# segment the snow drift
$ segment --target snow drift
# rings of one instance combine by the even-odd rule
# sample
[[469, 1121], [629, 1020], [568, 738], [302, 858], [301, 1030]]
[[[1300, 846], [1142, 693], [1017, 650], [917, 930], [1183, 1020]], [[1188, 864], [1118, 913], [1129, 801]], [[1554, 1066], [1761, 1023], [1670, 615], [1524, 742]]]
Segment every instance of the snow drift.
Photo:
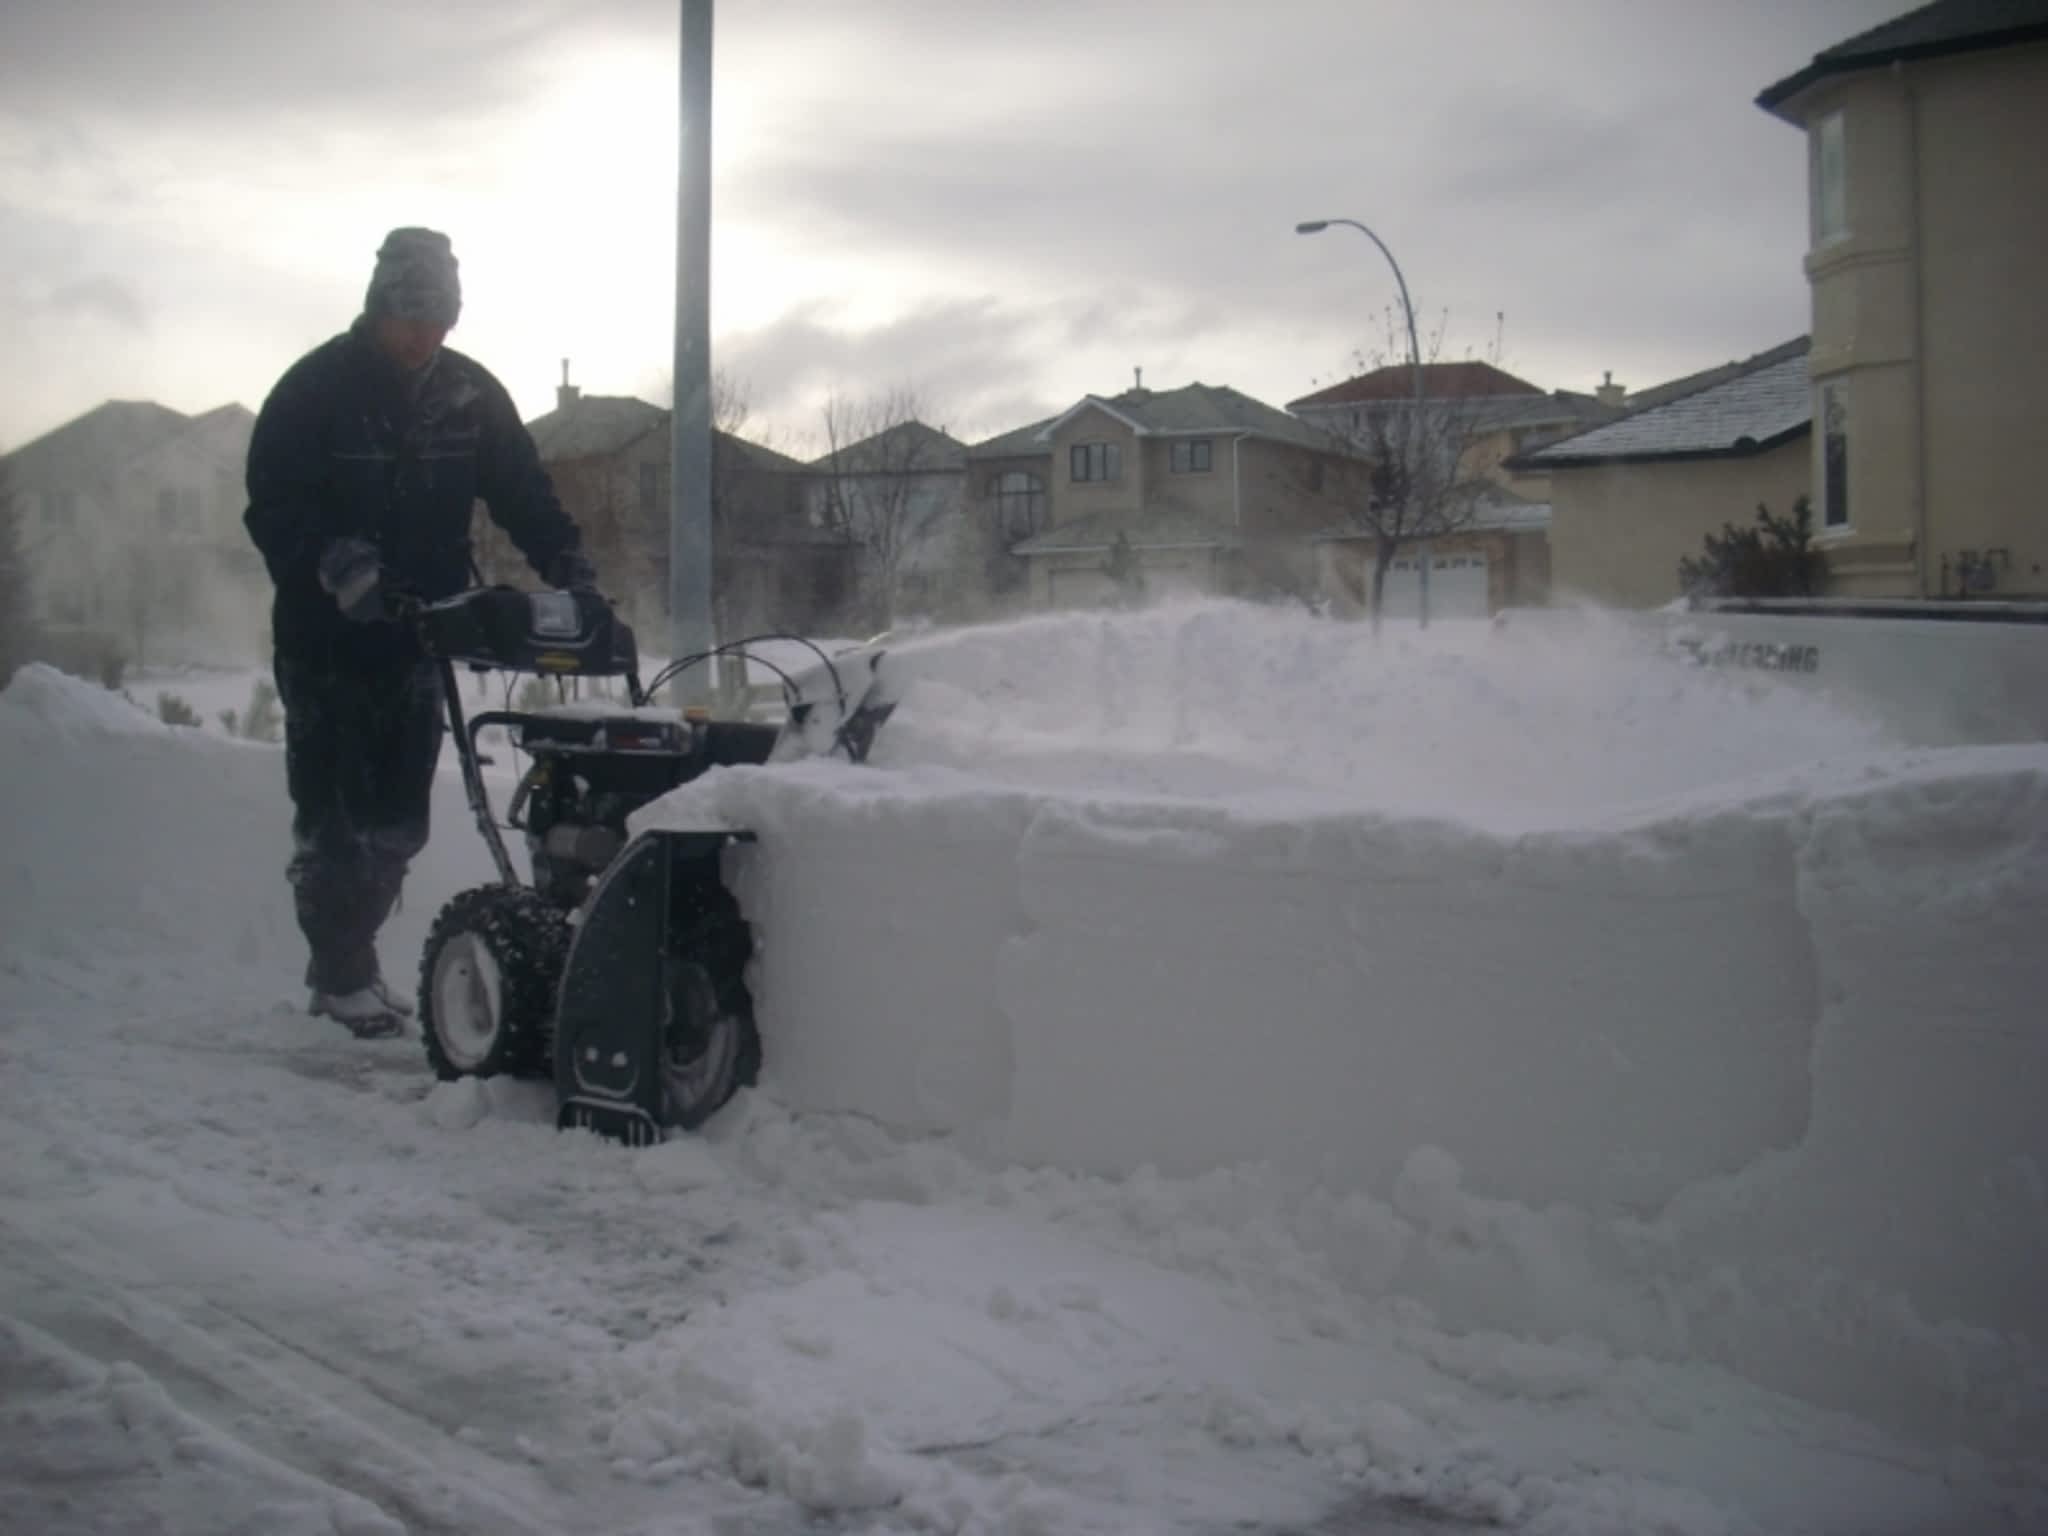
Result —
[[1703, 1354], [1805, 1395], [1956, 1439], [2009, 1448], [2048, 1438], [2048, 1292], [2048, 1124], [2037, 1103], [2047, 1073], [2048, 747], [1905, 752], [1851, 704], [1686, 666], [1605, 625], [1506, 641], [1484, 629], [1408, 636], [1376, 651], [1357, 630], [1262, 612], [1199, 607], [945, 635], [898, 653], [917, 683], [881, 740], [878, 773], [822, 763], [720, 773], [653, 809], [650, 824], [750, 826], [763, 840], [732, 872], [763, 943], [755, 980], [773, 1093], [788, 1104], [960, 1135], [989, 1158], [1119, 1175], [1255, 1165], [1403, 1217], [1405, 1238], [1359, 1260], [1375, 1282], [1412, 1292], [1464, 1325], [1591, 1335], [1621, 1349]]

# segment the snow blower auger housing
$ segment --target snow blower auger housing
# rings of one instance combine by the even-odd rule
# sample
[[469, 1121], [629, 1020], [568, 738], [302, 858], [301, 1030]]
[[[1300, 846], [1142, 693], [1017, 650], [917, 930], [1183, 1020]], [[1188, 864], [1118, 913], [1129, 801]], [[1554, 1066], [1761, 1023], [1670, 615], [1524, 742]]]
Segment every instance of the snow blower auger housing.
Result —
[[[422, 954], [419, 1009], [427, 1058], [439, 1077], [553, 1076], [560, 1123], [642, 1145], [700, 1125], [759, 1070], [761, 1048], [745, 978], [753, 937], [721, 875], [726, 850], [754, 839], [741, 829], [628, 831], [630, 815], [716, 766], [755, 764], [816, 751], [821, 721], [796, 678], [755, 656], [783, 679], [787, 722], [720, 721], [652, 705], [649, 698], [669, 677], [711, 656], [684, 657], [642, 688], [633, 633], [598, 594], [485, 587], [414, 610], [422, 645], [437, 663], [469, 804], [497, 869], [498, 881], [460, 893], [439, 913]], [[623, 681], [627, 702], [597, 697], [536, 710], [485, 711], [465, 718], [456, 668]], [[865, 692], [850, 707], [839, 666], [814, 645], [838, 712], [824, 728], [825, 747], [861, 761], [893, 705], [882, 698], [879, 651], [865, 657]], [[481, 734], [496, 727], [530, 760], [499, 824], [482, 771]], [[533, 880], [522, 882], [502, 833], [523, 833]], [[720, 648], [718, 654], [746, 652], [765, 636]]]

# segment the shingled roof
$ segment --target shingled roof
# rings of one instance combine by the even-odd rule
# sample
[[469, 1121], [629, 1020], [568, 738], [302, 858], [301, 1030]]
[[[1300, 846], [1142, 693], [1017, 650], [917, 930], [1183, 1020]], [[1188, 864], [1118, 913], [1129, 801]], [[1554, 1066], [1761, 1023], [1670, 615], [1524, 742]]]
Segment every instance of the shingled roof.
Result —
[[154, 448], [189, 429], [193, 419], [154, 402], [110, 400], [1, 457], [19, 489], [85, 484], [109, 478], [119, 463]]
[[807, 467], [812, 472], [847, 474], [878, 473], [933, 474], [963, 468], [968, 451], [967, 446], [947, 433], [913, 418], [893, 425], [853, 443], [816, 457]]
[[1916, 60], [2048, 40], [2048, 0], [1937, 0], [1821, 51], [1806, 67], [1766, 88], [1755, 100], [1764, 109], [1792, 121], [1792, 115], [1779, 109], [1821, 79]]
[[1708, 384], [1691, 393], [1634, 411], [1616, 420], [1509, 460], [1510, 468], [1543, 469], [1618, 462], [1738, 457], [1764, 452], [1811, 429], [1812, 399], [1807, 367], [1810, 338], [1801, 337], [1747, 360], [1733, 375]]
[[560, 462], [614, 453], [667, 421], [667, 411], [635, 397], [579, 395], [527, 424], [543, 462]]
[[1195, 383], [1170, 390], [1133, 389], [1113, 397], [1088, 396], [1046, 426], [1046, 436], [1069, 419], [1092, 406], [1126, 422], [1140, 436], [1246, 435], [1324, 453], [1346, 453], [1345, 445], [1325, 431], [1232, 388]]
[[968, 450], [969, 459], [1045, 456], [1050, 453], [1048, 429], [1060, 418], [1049, 417], [1005, 432], [972, 445]]
[[[1539, 387], [1480, 360], [1422, 364], [1422, 394], [1427, 400], [1471, 400], [1515, 396], [1541, 396], [1546, 393]], [[1290, 402], [1287, 410], [1412, 400], [1415, 389], [1414, 369], [1407, 363], [1386, 365]]]

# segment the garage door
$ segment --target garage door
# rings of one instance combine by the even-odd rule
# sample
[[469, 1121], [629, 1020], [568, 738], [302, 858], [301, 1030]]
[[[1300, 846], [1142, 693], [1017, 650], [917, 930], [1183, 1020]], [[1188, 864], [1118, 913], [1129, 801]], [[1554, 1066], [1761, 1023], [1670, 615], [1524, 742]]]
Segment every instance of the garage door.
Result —
[[[1488, 561], [1483, 552], [1430, 555], [1429, 590], [1429, 615], [1432, 620], [1485, 618], [1489, 616]], [[1391, 619], [1419, 619], [1422, 609], [1422, 556], [1413, 553], [1397, 556], [1388, 571], [1384, 593], [1385, 601], [1384, 616]]]

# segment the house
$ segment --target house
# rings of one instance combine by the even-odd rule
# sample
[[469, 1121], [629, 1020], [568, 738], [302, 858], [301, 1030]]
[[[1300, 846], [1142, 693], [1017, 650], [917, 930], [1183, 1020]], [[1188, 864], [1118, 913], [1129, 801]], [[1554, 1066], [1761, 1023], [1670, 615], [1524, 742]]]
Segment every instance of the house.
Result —
[[[587, 395], [566, 380], [558, 387], [556, 408], [527, 424], [563, 506], [577, 522], [602, 585], [640, 635], [652, 643], [667, 633], [672, 425], [669, 411], [634, 397]], [[712, 479], [715, 620], [720, 635], [835, 629], [852, 593], [851, 563], [844, 545], [806, 522], [797, 490], [805, 466], [793, 459], [729, 433], [713, 431]], [[530, 578], [522, 558], [487, 516], [475, 519], [478, 566], [489, 579], [522, 582]]]
[[[1382, 366], [1291, 402], [1289, 412], [1351, 442], [1368, 455], [1419, 398], [1433, 428], [1457, 444], [1456, 480], [1472, 488], [1469, 505], [1458, 508], [1455, 531], [1402, 550], [1389, 568], [1383, 612], [1393, 618], [1421, 616], [1426, 582], [1428, 613], [1433, 617], [1484, 617], [1506, 607], [1544, 603], [1550, 583], [1548, 471], [1518, 458], [1534, 447], [1613, 417], [1621, 408], [1625, 392], [1610, 379], [1592, 394], [1544, 390], [1484, 361]], [[1326, 585], [1349, 606], [1365, 605], [1376, 555], [1374, 538], [1349, 521], [1325, 531], [1323, 560]]]
[[1808, 490], [1813, 411], [1808, 379], [1808, 340], [1802, 337], [1736, 364], [1716, 368], [1653, 391], [1649, 402], [1612, 421], [1522, 454], [1510, 462], [1516, 472], [1548, 475], [1551, 582], [1556, 597], [1638, 608], [1662, 605], [1678, 597], [1679, 560], [1700, 554], [1704, 537], [1730, 523], [1747, 524], [1760, 502], [1781, 516]]
[[913, 419], [895, 422], [854, 442], [837, 444], [803, 468], [802, 495], [807, 524], [851, 552], [861, 581], [865, 627], [883, 628], [904, 617], [968, 617], [980, 610], [985, 573], [981, 553], [963, 516], [968, 447], [942, 430]]
[[[1488, 475], [1523, 498], [1540, 502], [1544, 488], [1540, 474], [1510, 472], [1502, 467], [1513, 456], [1619, 413], [1626, 393], [1610, 379], [1590, 395], [1561, 390], [1550, 392], [1481, 360], [1423, 364], [1420, 369], [1420, 395], [1430, 409], [1455, 411], [1468, 442], [1467, 467], [1471, 473]], [[1406, 363], [1381, 366], [1288, 403], [1288, 411], [1334, 434], [1364, 441], [1372, 411], [1405, 410], [1417, 395], [1417, 370]]]
[[1809, 472], [1830, 592], [1852, 597], [2048, 596], [2048, 501], [2032, 449], [2048, 410], [2048, 288], [2041, 276], [2048, 243], [2048, 177], [2040, 163], [2048, 135], [2048, 0], [1938, 0], [1829, 48], [1758, 96], [1758, 105], [1807, 135], [1812, 343], [1807, 363], [1816, 421]]
[[153, 652], [193, 653], [221, 640], [253, 645], [259, 637], [268, 586], [243, 527], [245, 462], [255, 417], [237, 403], [191, 417], [150, 401], [109, 401], [0, 459], [17, 500], [23, 548], [42, 624], [55, 630], [92, 629], [117, 638], [131, 661], [154, 659]]
[[988, 553], [992, 589], [1034, 608], [1092, 606], [1144, 594], [1289, 592], [1310, 596], [1317, 587], [1315, 536], [1337, 519], [1363, 486], [1364, 464], [1326, 432], [1235, 390], [1198, 383], [1159, 392], [1138, 386], [1115, 396], [1087, 395], [1061, 414], [982, 442], [970, 449], [972, 525]]

